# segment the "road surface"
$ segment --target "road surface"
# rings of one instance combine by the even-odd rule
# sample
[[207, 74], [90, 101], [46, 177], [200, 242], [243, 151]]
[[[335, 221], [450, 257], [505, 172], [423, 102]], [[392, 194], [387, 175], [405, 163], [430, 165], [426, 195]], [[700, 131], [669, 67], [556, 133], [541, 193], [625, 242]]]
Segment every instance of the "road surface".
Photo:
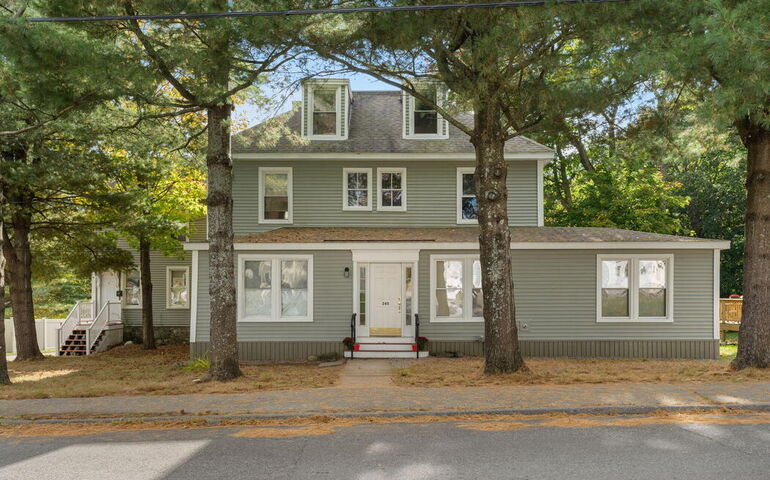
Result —
[[569, 428], [540, 426], [521, 429], [466, 422], [436, 422], [419, 424], [376, 424], [302, 430], [298, 433], [314, 433], [283, 438], [264, 438], [275, 435], [275, 429], [241, 427], [112, 432], [85, 436], [10, 438], [0, 439], [0, 479], [107, 479], [111, 480], [188, 479], [354, 479], [358, 480], [423, 479], [555, 479], [621, 480], [626, 479], [770, 479], [770, 423], [732, 425], [687, 424]]

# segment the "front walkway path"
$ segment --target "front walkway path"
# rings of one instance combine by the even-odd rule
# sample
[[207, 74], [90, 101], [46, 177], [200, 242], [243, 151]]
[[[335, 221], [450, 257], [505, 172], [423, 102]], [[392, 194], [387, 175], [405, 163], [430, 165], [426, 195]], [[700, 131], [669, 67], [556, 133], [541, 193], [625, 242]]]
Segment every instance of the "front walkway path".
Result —
[[739, 405], [770, 404], [770, 382], [732, 383], [561, 385], [420, 388], [388, 386], [375, 376], [368, 377], [353, 374], [348, 384], [327, 388], [242, 394], [208, 394], [155, 396], [37, 399], [0, 401], [0, 418], [13, 418], [39, 416], [104, 416], [210, 414], [321, 414], [375, 412], [517, 409], [567, 409], [585, 407], [640, 407]]
[[393, 383], [391, 379], [392, 369], [391, 359], [355, 359], [353, 360], [348, 360], [340, 373], [340, 377], [337, 383], [337, 387], [346, 388], [364, 387], [371, 388], [392, 387]]

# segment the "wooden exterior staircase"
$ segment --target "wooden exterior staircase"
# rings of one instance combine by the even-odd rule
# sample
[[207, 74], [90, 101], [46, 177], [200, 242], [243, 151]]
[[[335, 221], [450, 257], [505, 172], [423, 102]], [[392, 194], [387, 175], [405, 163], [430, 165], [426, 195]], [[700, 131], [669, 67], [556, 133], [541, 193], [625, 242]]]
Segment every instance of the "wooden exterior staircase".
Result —
[[117, 302], [107, 302], [97, 314], [93, 302], [78, 302], [58, 330], [59, 342], [58, 356], [77, 356], [88, 355], [106, 350], [122, 342], [123, 334], [123, 328], [121, 318], [121, 305]]

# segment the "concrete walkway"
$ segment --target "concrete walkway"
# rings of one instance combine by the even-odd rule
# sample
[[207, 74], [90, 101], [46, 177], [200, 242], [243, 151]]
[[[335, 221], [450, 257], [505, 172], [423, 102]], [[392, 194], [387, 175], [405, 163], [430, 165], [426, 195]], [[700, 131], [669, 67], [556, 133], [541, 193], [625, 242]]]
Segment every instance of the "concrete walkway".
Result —
[[530, 410], [546, 409], [563, 410], [597, 407], [646, 407], [651, 408], [685, 406], [710, 407], [719, 405], [732, 406], [761, 406], [770, 409], [770, 382], [733, 383], [648, 384], [562, 385], [416, 388], [385, 385], [379, 375], [368, 376], [360, 373], [377, 366], [373, 363], [354, 368], [345, 383], [335, 387], [303, 390], [266, 392], [243, 394], [209, 394], [154, 396], [39, 399], [0, 401], [0, 418], [68, 417], [152, 415], [251, 414], [273, 415], [344, 414], [381, 412], [447, 411]]
[[337, 387], [342, 388], [355, 388], [360, 387], [373, 388], [392, 387], [393, 383], [391, 378], [392, 372], [392, 367], [391, 360], [385, 359], [359, 359], [347, 361], [340, 374], [340, 377], [337, 383]]

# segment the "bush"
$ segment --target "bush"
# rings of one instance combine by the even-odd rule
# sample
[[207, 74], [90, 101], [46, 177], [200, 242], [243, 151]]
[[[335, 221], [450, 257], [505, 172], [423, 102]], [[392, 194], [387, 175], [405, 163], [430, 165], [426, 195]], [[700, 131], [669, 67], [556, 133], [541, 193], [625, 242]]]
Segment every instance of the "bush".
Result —
[[189, 371], [207, 371], [210, 367], [210, 360], [207, 358], [199, 357], [194, 359], [187, 362], [183, 369]]

